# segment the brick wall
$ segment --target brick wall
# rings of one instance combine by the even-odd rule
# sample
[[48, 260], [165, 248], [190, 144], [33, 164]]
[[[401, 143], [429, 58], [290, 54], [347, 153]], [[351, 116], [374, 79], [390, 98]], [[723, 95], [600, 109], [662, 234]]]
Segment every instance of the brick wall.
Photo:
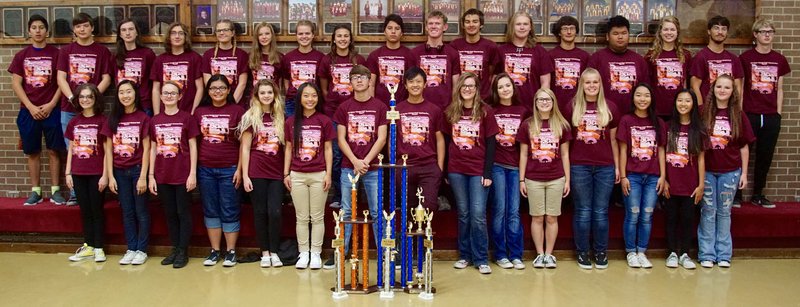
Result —
[[[787, 57], [794, 72], [785, 78], [785, 98], [783, 112], [783, 125], [774, 160], [769, 176], [767, 187], [764, 192], [775, 201], [800, 201], [800, 165], [797, 159], [800, 146], [800, 94], [800, 42], [800, 1], [775, 1], [761, 0], [761, 15], [767, 16], [775, 21], [778, 31], [774, 47]], [[0, 121], [0, 196], [13, 197], [26, 195], [30, 188], [25, 156], [17, 149], [18, 133], [15, 121], [18, 112], [19, 104], [11, 89], [11, 76], [6, 70], [15, 53], [24, 46], [18, 45], [0, 45]], [[50, 184], [47, 172], [48, 155], [42, 155], [42, 180], [43, 191], [48, 194]], [[358, 44], [359, 52], [365, 56], [380, 45], [376, 43]], [[586, 44], [579, 47], [591, 52], [604, 46], [595, 44]], [[738, 54], [750, 48], [749, 46], [732, 46], [728, 48]], [[643, 55], [648, 45], [632, 45], [632, 49]], [[212, 46], [208, 44], [195, 44], [195, 50], [201, 53]], [[285, 52], [293, 48], [292, 44], [280, 44], [281, 51]], [[317, 44], [315, 47], [326, 53], [329, 48], [327, 44]], [[153, 45], [154, 50], [158, 55], [164, 51], [161, 47]], [[689, 46], [694, 53], [704, 46]], [[546, 49], [552, 48], [553, 44], [545, 44]]]

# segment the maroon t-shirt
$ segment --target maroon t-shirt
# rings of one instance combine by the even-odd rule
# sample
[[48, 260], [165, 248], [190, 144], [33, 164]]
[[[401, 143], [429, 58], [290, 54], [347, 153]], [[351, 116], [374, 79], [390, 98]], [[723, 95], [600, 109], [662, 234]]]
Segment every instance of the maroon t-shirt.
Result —
[[462, 72], [472, 72], [479, 76], [481, 83], [480, 91], [481, 97], [487, 103], [492, 95], [491, 83], [494, 71], [490, 71], [490, 67], [496, 66], [498, 62], [498, 58], [497, 45], [492, 41], [482, 37], [475, 43], [470, 43], [464, 38], [458, 38], [449, 43], [459, 53], [459, 67]]
[[537, 181], [551, 181], [565, 176], [564, 170], [561, 158], [561, 145], [571, 140], [571, 133], [568, 129], [564, 129], [561, 133], [560, 138], [556, 138], [549, 125], [549, 120], [543, 120], [541, 129], [538, 137], [534, 137], [529, 130], [529, 125], [526, 119], [520, 126], [520, 132], [518, 135], [518, 141], [529, 145], [529, 149], [528, 158], [525, 171], [525, 178]]
[[189, 112], [182, 110], [173, 115], [167, 115], [164, 111], [153, 117], [150, 122], [150, 134], [151, 144], [155, 141], [156, 156], [155, 161], [151, 161], [154, 165], [154, 175], [157, 183], [162, 184], [181, 185], [185, 184], [190, 172], [191, 162], [189, 144], [189, 140], [199, 135], [199, 131], [196, 121]]
[[102, 135], [112, 140], [113, 156], [113, 167], [123, 169], [142, 164], [143, 151], [142, 144], [145, 138], [149, 136], [149, 124], [150, 118], [142, 111], [138, 110], [129, 114], [123, 114], [119, 121], [116, 133], [113, 133], [110, 126], [106, 124], [101, 131]]
[[748, 113], [761, 114], [777, 114], [777, 102], [778, 82], [779, 78], [789, 74], [791, 70], [786, 58], [781, 54], [773, 50], [766, 54], [761, 54], [753, 48], [741, 54], [740, 58], [744, 74], [744, 93], [743, 97], [744, 105], [744, 111]]
[[[248, 66], [249, 56], [247, 52], [241, 48], [235, 48], [235, 54], [233, 48], [227, 50], [221, 49], [217, 49], [212, 47], [204, 53], [201, 68], [202, 73], [211, 75], [220, 74], [224, 75], [228, 79], [231, 94], [237, 88], [239, 80], [239, 75], [250, 71]], [[247, 80], [241, 80], [243, 83]], [[214, 55], [216, 50], [216, 58]]]
[[689, 137], [688, 133], [689, 129], [689, 125], [680, 125], [679, 135], [669, 135], [670, 138], [676, 138], [676, 150], [666, 152], [666, 166], [667, 180], [669, 183], [669, 191], [671, 195], [680, 196], [690, 196], [699, 183], [698, 172], [698, 157], [689, 154]]
[[[333, 121], [345, 127], [347, 144], [357, 158], [362, 159], [367, 155], [374, 145], [378, 136], [378, 127], [382, 125], [387, 125], [386, 112], [390, 109], [376, 98], [372, 97], [365, 102], [358, 102], [353, 98], [349, 99], [340, 105], [333, 118]], [[355, 168], [350, 160], [343, 156], [341, 164], [341, 168]]]
[[86, 118], [82, 113], [79, 113], [68, 123], [65, 137], [71, 141], [71, 153], [72, 157], [71, 166], [71, 173], [74, 175], [103, 175], [104, 146], [105, 138], [100, 132], [107, 123], [106, 117], [101, 114]]
[[649, 81], [648, 64], [641, 55], [629, 49], [621, 54], [615, 53], [608, 48], [604, 48], [595, 52], [591, 57], [587, 65], [598, 70], [601, 76], [605, 98], [617, 103], [617, 107], [622, 114], [626, 114], [630, 112], [630, 107], [634, 88], [641, 82], [645, 82]]
[[[195, 82], [198, 78], [202, 78], [201, 65], [202, 57], [194, 51], [186, 51], [179, 55], [174, 55], [170, 53], [164, 53], [156, 57], [156, 59], [150, 74], [150, 79], [154, 81], [160, 82], [163, 87], [164, 82], [171, 81], [175, 82], [182, 88], [182, 95], [178, 105], [180, 110], [191, 113], [193, 106], [196, 92], [203, 89], [198, 89]], [[165, 109], [162, 106], [161, 110]]]
[[[341, 103], [353, 97], [354, 93], [353, 87], [350, 81], [350, 72], [354, 65], [348, 57], [325, 55], [318, 68], [318, 76], [328, 80], [327, 90], [328, 94], [325, 98], [324, 111], [325, 115], [332, 117]], [[358, 55], [356, 59], [357, 64], [361, 65], [365, 65], [366, 61], [362, 56]]]
[[[307, 173], [326, 171], [325, 151], [324, 147], [326, 142], [331, 141], [336, 138], [336, 133], [333, 127], [333, 123], [330, 118], [319, 112], [316, 112], [309, 117], [304, 118], [302, 124], [302, 129], [299, 142], [302, 144], [293, 144], [293, 150], [290, 169], [292, 171]], [[285, 140], [290, 143], [293, 142], [294, 134], [294, 122], [296, 116], [303, 116], [302, 112], [298, 112], [295, 116], [291, 116], [286, 122], [285, 131]]]
[[415, 61], [410, 49], [402, 45], [397, 49], [390, 49], [384, 45], [370, 53], [367, 59], [367, 66], [372, 74], [376, 74], [375, 89], [375, 97], [389, 106], [391, 95], [386, 87], [387, 83], [393, 86], [398, 85], [398, 89], [395, 95], [396, 102], [407, 100], [408, 94], [404, 84], [403, 77], [406, 70], [415, 66]]
[[[56, 78], [57, 74], [56, 71], [59, 55], [59, 49], [51, 45], [46, 45], [43, 49], [38, 49], [31, 46], [26, 47], [15, 55], [8, 69], [9, 73], [18, 75], [23, 78], [23, 89], [31, 103], [36, 106], [40, 106], [50, 102], [58, 89]], [[20, 103], [21, 108], [24, 108], [24, 104]]]
[[499, 104], [494, 107], [494, 115], [498, 128], [498, 132], [495, 136], [496, 142], [496, 149], [494, 162], [508, 166], [518, 167], [520, 154], [517, 139], [520, 123], [529, 117], [530, 115], [526, 108], [520, 105], [515, 105], [507, 106]]
[[266, 79], [274, 81], [279, 87], [283, 86], [282, 82], [282, 77], [279, 72], [280, 72], [280, 66], [283, 61], [283, 54], [278, 53], [279, 62], [274, 65], [269, 63], [269, 56], [262, 53], [261, 60], [262, 60], [260, 68], [258, 70], [254, 70], [250, 69], [250, 71], [254, 87], [261, 79]]
[[705, 152], [706, 171], [710, 172], [725, 173], [741, 168], [742, 162], [742, 157], [740, 151], [742, 147], [751, 143], [757, 140], [747, 117], [742, 111], [739, 137], [732, 140], [731, 125], [728, 114], [728, 109], [720, 109], [717, 112], [713, 126], [710, 132], [710, 148]]
[[419, 45], [411, 50], [416, 66], [420, 67], [426, 74], [426, 88], [423, 93], [424, 100], [431, 102], [444, 109], [450, 104], [452, 97], [452, 92], [454, 85], [452, 80], [452, 76], [462, 73], [458, 64], [459, 54], [452, 46], [446, 44], [439, 48], [430, 48], [424, 43]]
[[[104, 74], [111, 76], [113, 68], [112, 68], [114, 61], [110, 52], [106, 47], [96, 42], [86, 46], [82, 46], [74, 42], [60, 48], [58, 59], [58, 70], [66, 73], [66, 79], [69, 84], [70, 88], [73, 92], [80, 84], [91, 83], [97, 85], [101, 82]], [[64, 95], [61, 102], [61, 110], [69, 112], [79, 112], [67, 101], [68, 97]], [[77, 97], [79, 93], [72, 93]]]
[[658, 117], [659, 127], [658, 132], [649, 118], [643, 118], [631, 113], [623, 116], [619, 123], [616, 136], [617, 140], [628, 145], [626, 154], [628, 157], [626, 167], [626, 171], [630, 173], [634, 173], [654, 175], [660, 175], [658, 147], [666, 146], [666, 126], [662, 120]]
[[727, 74], [732, 76], [736, 79], [742, 79], [744, 75], [741, 62], [736, 55], [724, 49], [721, 53], [712, 52], [708, 47], [703, 47], [695, 56], [691, 64], [690, 75], [696, 77], [702, 80], [700, 88], [702, 97], [698, 97], [699, 100], [705, 101], [705, 97], [707, 96], [711, 86], [718, 76]]
[[401, 156], [408, 153], [408, 158], [407, 163], [411, 165], [426, 165], [437, 163], [437, 154], [436, 133], [443, 131], [444, 118], [441, 109], [432, 103], [426, 101], [416, 104], [409, 103], [407, 100], [398, 104], [396, 109], [400, 114], [398, 125], [397, 155]]
[[289, 85], [286, 91], [286, 99], [294, 101], [298, 88], [304, 83], [309, 83], [318, 84], [317, 72], [319, 63], [325, 55], [313, 48], [309, 53], [301, 53], [297, 48], [285, 54], [281, 62], [281, 72], [283, 79], [289, 81]]
[[[264, 114], [263, 119], [264, 127], [257, 132], [253, 134], [252, 142], [249, 155], [250, 158], [249, 163], [248, 176], [251, 178], [272, 179], [277, 180], [282, 179], [284, 160], [284, 149], [278, 138], [277, 130], [283, 127], [275, 127], [273, 120], [270, 114]], [[251, 127], [249, 131], [254, 131]]]
[[556, 96], [559, 108], [562, 110], [572, 101], [577, 92], [578, 83], [581, 75], [586, 68], [590, 57], [589, 53], [577, 47], [570, 50], [565, 50], [559, 45], [549, 51], [549, 55], [553, 61], [554, 73], [551, 79], [551, 88]]
[[238, 165], [239, 159], [239, 147], [240, 143], [237, 134], [236, 128], [240, 121], [244, 111], [239, 105], [233, 104], [227, 104], [221, 107], [211, 105], [198, 107], [195, 112], [194, 116], [199, 127], [201, 137], [198, 141], [198, 165], [211, 168], [224, 168]]
[[655, 108], [657, 116], [671, 116], [675, 102], [675, 98], [679, 90], [687, 87], [687, 82], [689, 75], [689, 71], [691, 60], [691, 54], [688, 50], [683, 49], [684, 62], [681, 64], [676, 50], [662, 51], [655, 60], [649, 53], [644, 57], [649, 66], [650, 77], [648, 82], [653, 88], [653, 100], [655, 103]]
[[445, 133], [449, 133], [452, 138], [448, 150], [449, 155], [448, 166], [448, 172], [462, 174], [470, 176], [483, 176], [486, 148], [485, 139], [496, 135], [499, 131], [492, 108], [484, 104], [484, 110], [486, 110], [486, 114], [479, 122], [473, 122], [471, 118], [472, 109], [463, 109], [461, 119], [456, 123], [450, 123], [445, 120]]
[[546, 50], [539, 44], [532, 48], [518, 47], [509, 42], [498, 47], [499, 59], [499, 64], [496, 69], [496, 73], [505, 72], [509, 74], [517, 87], [521, 104], [531, 111], [533, 107], [533, 99], [536, 92], [541, 87], [540, 80], [540, 76], [552, 73], [554, 70], [552, 61]]
[[597, 103], [587, 103], [586, 111], [582, 117], [582, 121], [576, 126], [572, 121], [573, 108], [571, 104], [567, 106], [563, 115], [570, 123], [572, 127], [572, 139], [570, 147], [570, 162], [572, 165], [605, 166], [614, 165], [614, 162], [611, 141], [610, 130], [617, 127], [620, 119], [620, 115], [614, 103], [607, 100], [608, 107], [612, 115], [612, 119], [606, 127], [600, 127], [598, 122]]
[[140, 47], [131, 51], [127, 51], [124, 62], [122, 66], [114, 65], [114, 71], [116, 78], [116, 85], [125, 80], [129, 80], [133, 82], [137, 85], [141, 104], [144, 109], [152, 110], [152, 100], [150, 72], [156, 57], [154, 52], [150, 48], [144, 47]]

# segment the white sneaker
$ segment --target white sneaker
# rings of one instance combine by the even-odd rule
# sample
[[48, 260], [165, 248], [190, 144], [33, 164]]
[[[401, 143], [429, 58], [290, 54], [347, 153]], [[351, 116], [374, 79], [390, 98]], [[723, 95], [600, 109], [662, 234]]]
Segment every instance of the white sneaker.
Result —
[[309, 260], [310, 262], [309, 256], [310, 258], [309, 252], [301, 252], [295, 265], [296, 269], [305, 269], [309, 267]]
[[131, 264], [136, 265], [140, 265], [145, 263], [148, 258], [148, 254], [142, 251], [137, 251], [136, 250], [135, 255], [131, 263]]
[[551, 254], [546, 254], [545, 257], [544, 263], [546, 268], [556, 268], [557, 266], [556, 257]]
[[634, 252], [629, 252], [627, 255], [627, 263], [629, 267], [634, 268], [640, 268], [641, 266], [638, 255]]
[[478, 269], [481, 274], [491, 274], [492, 272], [492, 270], [489, 265], [480, 265]]
[[123, 257], [119, 260], [119, 264], [123, 265], [127, 265], [132, 263], [132, 261], [136, 254], [136, 252], [131, 250], [127, 250]]
[[106, 260], [106, 256], [102, 248], [96, 248], [94, 251], [94, 261], [97, 262], [105, 262]]
[[701, 261], [700, 264], [703, 268], [713, 268], [714, 265], [712, 261], [708, 260], [703, 260], [705, 261]]
[[666, 267], [673, 268], [677, 268], [679, 264], [679, 260], [677, 255], [673, 252], [671, 253], [670, 253], [666, 260]]
[[84, 243], [73, 255], [68, 258], [69, 260], [74, 262], [83, 260], [92, 257], [94, 257], [94, 248]]
[[282, 267], [283, 265], [282, 261], [276, 253], [272, 253], [270, 257], [271, 259], [271, 263], [273, 267]]
[[262, 256], [260, 259], [260, 267], [263, 268], [267, 268], [271, 267], [271, 256]]
[[525, 266], [524, 262], [520, 259], [515, 259], [511, 261], [515, 269], [520, 270], [524, 270], [526, 266]]
[[309, 268], [314, 270], [321, 269], [322, 267], [321, 255], [317, 252], [311, 252], [311, 256], [309, 266]]
[[462, 259], [461, 259], [454, 263], [453, 267], [457, 269], [465, 269], [470, 264], [469, 261]]
[[507, 258], [503, 258], [501, 259], [496, 261], [496, 264], [500, 267], [504, 269], [510, 269], [514, 267], [514, 266]]
[[731, 265], [730, 261], [726, 261], [724, 260], [718, 262], [718, 266], [721, 268], [730, 268], [731, 266]]
[[678, 262], [683, 268], [691, 270], [696, 269], [696, 265], [690, 257], [685, 253], [680, 256]]
[[543, 254], [538, 254], [536, 258], [534, 259], [533, 263], [533, 267], [536, 268], [545, 268], [545, 264], [544, 263], [545, 259], [545, 255]]
[[639, 262], [642, 268], [652, 268], [653, 266], [651, 262], [649, 260], [644, 253], [640, 252], [636, 254], [637, 255]]

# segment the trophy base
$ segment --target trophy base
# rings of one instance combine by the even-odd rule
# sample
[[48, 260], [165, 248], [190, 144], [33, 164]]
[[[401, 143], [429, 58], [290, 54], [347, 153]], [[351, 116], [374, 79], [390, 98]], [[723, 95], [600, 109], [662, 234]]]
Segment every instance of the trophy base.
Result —
[[420, 292], [418, 296], [420, 299], [427, 300], [433, 300], [434, 296], [433, 293], [424, 292]]
[[[348, 294], [368, 294], [376, 292], [380, 291], [379, 290], [377, 286], [378, 285], [367, 286], [369, 287], [363, 287], [359, 285], [354, 289], [351, 288], [351, 285], [348, 284], [342, 288], [342, 292]], [[330, 291], [334, 291], [333, 287]], [[336, 293], [335, 291], [334, 294]]]
[[335, 300], [338, 300], [343, 299], [348, 297], [348, 294], [345, 292], [344, 291], [340, 292], [335, 292], [335, 290], [332, 294], [332, 298]]
[[[415, 287], [406, 287], [402, 290], [406, 293], [411, 294], [420, 294], [425, 293], [425, 289], [414, 286]], [[436, 293], [436, 288], [434, 287], [431, 288], [431, 293]]]
[[380, 294], [380, 298], [383, 299], [393, 299], [394, 297], [394, 290], [393, 292], [390, 288], [390, 291], [381, 291]]

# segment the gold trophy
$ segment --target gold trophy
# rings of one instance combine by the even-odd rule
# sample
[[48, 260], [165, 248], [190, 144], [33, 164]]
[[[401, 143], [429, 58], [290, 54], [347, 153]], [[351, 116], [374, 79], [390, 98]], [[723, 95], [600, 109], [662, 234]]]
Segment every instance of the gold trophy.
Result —
[[422, 194], [422, 188], [418, 186], [416, 195], [419, 200], [418, 205], [413, 211], [413, 219], [417, 224], [417, 228], [415, 232], [419, 233], [423, 232], [422, 225], [425, 221], [426, 218], [425, 209], [422, 205], [425, 198]]

